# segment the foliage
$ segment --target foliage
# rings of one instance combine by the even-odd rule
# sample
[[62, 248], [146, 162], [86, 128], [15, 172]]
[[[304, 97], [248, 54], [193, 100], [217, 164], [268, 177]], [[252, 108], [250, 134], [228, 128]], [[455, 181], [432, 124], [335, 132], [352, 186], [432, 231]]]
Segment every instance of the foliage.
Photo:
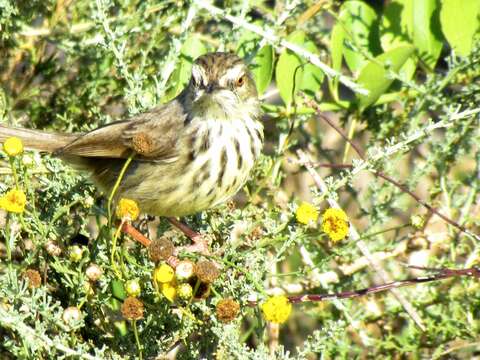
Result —
[[[263, 105], [266, 142], [264, 152], [244, 190], [231, 202], [185, 219], [189, 226], [209, 236], [219, 274], [202, 290], [198, 279], [191, 284], [170, 273], [169, 282], [160, 284], [154, 278], [155, 265], [147, 248], [130, 240], [109, 218], [108, 194], [100, 194], [87, 178], [50, 155], [31, 152], [0, 153], [0, 195], [22, 190], [27, 200], [18, 212], [0, 211], [0, 352], [3, 358], [77, 358], [94, 359], [153, 358], [175, 352], [179, 359], [215, 358], [262, 359], [352, 358], [356, 357], [469, 358], [478, 351], [479, 311], [479, 279], [451, 279], [353, 299], [292, 304], [292, 315], [281, 325], [266, 322], [260, 307], [280, 294], [325, 293], [364, 288], [379, 283], [425, 274], [421, 271], [407, 268], [403, 263], [433, 268], [465, 268], [478, 264], [480, 245], [479, 199], [480, 139], [480, 3], [474, 0], [304, 1], [240, 1], [168, 0], [24, 1], [0, 0], [0, 123], [62, 132], [81, 132], [145, 110], [176, 97], [188, 81], [193, 59], [208, 51], [235, 51], [250, 63]], [[177, 248], [190, 242], [165, 220], [144, 217], [133, 224], [152, 240], [168, 238]], [[322, 229], [322, 216], [327, 208], [341, 208], [349, 219], [341, 218], [343, 225], [350, 223], [349, 237], [333, 242]], [[40, 287], [31, 286], [24, 272], [37, 269], [42, 279]], [[206, 259], [198, 254], [181, 252], [178, 258], [198, 264]], [[307, 221], [297, 221], [299, 205], [309, 208]], [[169, 292], [182, 282], [186, 300]], [[188, 283], [195, 295], [204, 290], [203, 299], [189, 299]], [[337, 126], [354, 144], [347, 143], [329, 123]]]

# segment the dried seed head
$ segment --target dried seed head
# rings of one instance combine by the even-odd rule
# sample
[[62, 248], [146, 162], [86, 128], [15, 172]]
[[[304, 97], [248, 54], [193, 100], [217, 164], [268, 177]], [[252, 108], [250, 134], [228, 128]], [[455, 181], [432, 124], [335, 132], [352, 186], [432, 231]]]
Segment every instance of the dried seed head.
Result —
[[162, 260], [168, 260], [169, 257], [173, 255], [174, 250], [174, 246], [171, 240], [164, 237], [156, 240], [151, 243], [149, 247], [149, 251], [150, 259], [155, 262], [158, 262]]
[[226, 323], [230, 322], [235, 319], [238, 314], [240, 309], [240, 305], [235, 300], [231, 299], [222, 299], [217, 303], [216, 308], [216, 315], [219, 321]]
[[124, 301], [121, 307], [121, 311], [124, 318], [128, 320], [137, 320], [142, 318], [143, 317], [144, 307], [143, 303], [138, 299], [134, 297], [127, 297]]
[[27, 279], [29, 287], [32, 288], [37, 288], [41, 286], [41, 276], [39, 272], [37, 270], [33, 269], [28, 269], [24, 272], [23, 276]]
[[87, 268], [85, 272], [87, 277], [90, 281], [95, 281], [99, 280], [103, 273], [102, 269], [97, 265], [93, 263], [87, 267]]
[[81, 317], [81, 310], [76, 307], [72, 306], [65, 309], [62, 315], [62, 317], [63, 321], [67, 324], [71, 324], [80, 321]]
[[214, 262], [205, 260], [204, 260], [197, 262], [195, 265], [195, 274], [198, 278], [201, 281], [205, 283], [211, 283], [217, 279], [220, 273], [218, 268], [217, 267]]
[[55, 257], [60, 256], [62, 251], [61, 248], [55, 241], [50, 240], [45, 244], [45, 248], [47, 252], [50, 256]]
[[183, 281], [187, 280], [193, 276], [194, 272], [195, 264], [188, 260], [183, 260], [178, 263], [175, 269], [175, 273], [177, 280], [182, 281]]

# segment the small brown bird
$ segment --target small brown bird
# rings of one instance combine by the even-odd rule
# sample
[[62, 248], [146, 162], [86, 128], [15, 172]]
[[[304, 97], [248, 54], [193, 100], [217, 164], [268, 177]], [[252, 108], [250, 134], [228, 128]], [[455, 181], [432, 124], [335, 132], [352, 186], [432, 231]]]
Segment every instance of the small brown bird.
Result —
[[78, 168], [90, 171], [93, 180], [103, 191], [110, 192], [127, 158], [135, 154], [120, 184], [116, 197], [133, 199], [138, 203], [141, 211], [152, 215], [176, 217], [192, 214], [215, 206], [229, 199], [244, 185], [255, 162], [261, 151], [263, 142], [263, 127], [259, 121], [260, 107], [254, 81], [245, 63], [236, 54], [216, 52], [201, 56], [193, 63], [191, 80], [183, 92], [173, 100], [127, 120], [115, 122], [86, 133], [74, 134], [61, 134], [21, 128], [12, 128], [0, 125], [0, 143], [13, 136], [20, 138], [28, 148], [52, 153]]

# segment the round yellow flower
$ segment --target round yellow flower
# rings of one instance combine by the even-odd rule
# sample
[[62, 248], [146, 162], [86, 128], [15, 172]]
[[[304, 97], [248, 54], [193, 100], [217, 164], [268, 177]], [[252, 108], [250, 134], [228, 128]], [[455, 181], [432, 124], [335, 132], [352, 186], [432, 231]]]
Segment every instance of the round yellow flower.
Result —
[[317, 209], [311, 204], [306, 202], [302, 202], [296, 211], [296, 218], [298, 222], [304, 224], [315, 223], [318, 219], [319, 214]]
[[322, 217], [322, 229], [330, 238], [334, 243], [343, 239], [348, 235], [349, 229], [349, 225], [348, 218], [346, 214], [342, 209], [334, 208], [328, 208], [324, 213]]
[[139, 209], [138, 205], [135, 201], [130, 199], [122, 198], [119, 202], [116, 208], [116, 214], [118, 218], [130, 220], [132, 221], [138, 218], [140, 210]]
[[22, 190], [12, 189], [0, 198], [0, 208], [2, 208], [9, 212], [16, 213], [22, 213], [24, 210], [26, 202], [26, 196]]
[[167, 283], [171, 282], [174, 278], [175, 273], [174, 269], [170, 266], [166, 264], [163, 264], [154, 269], [154, 278], [157, 282], [162, 283]]
[[264, 303], [261, 306], [262, 311], [264, 316], [267, 321], [280, 324], [285, 322], [289, 318], [292, 309], [292, 305], [288, 299], [288, 298], [282, 295], [280, 295], [271, 297]]
[[16, 137], [10, 137], [5, 140], [5, 141], [3, 145], [3, 149], [7, 155], [14, 157], [23, 153], [23, 145], [22, 140]]
[[161, 291], [164, 296], [171, 302], [173, 302], [177, 294], [177, 289], [174, 283], [172, 282], [168, 282], [170, 283], [163, 283], [161, 286]]

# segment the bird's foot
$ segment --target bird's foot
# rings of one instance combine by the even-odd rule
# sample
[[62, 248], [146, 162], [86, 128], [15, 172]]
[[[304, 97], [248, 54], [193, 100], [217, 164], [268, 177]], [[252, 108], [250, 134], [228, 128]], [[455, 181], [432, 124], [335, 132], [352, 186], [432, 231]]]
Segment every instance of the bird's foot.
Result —
[[205, 255], [210, 255], [208, 237], [199, 233], [195, 231], [185, 224], [172, 217], [169, 217], [168, 220], [171, 224], [177, 228], [189, 238], [193, 241], [194, 244], [187, 246], [177, 248], [177, 252], [184, 251], [192, 253], [199, 253]]

